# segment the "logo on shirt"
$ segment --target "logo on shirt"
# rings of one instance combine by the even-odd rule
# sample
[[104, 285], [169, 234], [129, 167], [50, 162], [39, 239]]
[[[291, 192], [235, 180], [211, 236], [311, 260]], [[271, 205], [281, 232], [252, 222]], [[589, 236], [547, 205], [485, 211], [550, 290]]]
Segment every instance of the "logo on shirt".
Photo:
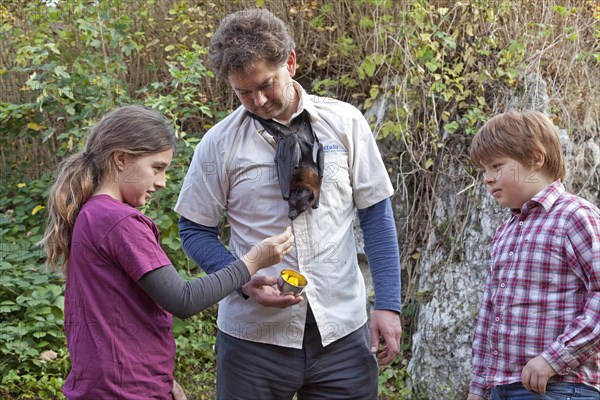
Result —
[[344, 148], [340, 146], [337, 144], [325, 144], [324, 143], [323, 148], [324, 153], [333, 153], [346, 154], [348, 151]]

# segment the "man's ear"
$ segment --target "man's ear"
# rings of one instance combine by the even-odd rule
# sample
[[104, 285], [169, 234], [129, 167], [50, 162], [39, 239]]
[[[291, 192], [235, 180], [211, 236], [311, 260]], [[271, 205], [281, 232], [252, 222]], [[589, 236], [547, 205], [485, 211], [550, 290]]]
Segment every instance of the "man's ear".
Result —
[[296, 67], [296, 55], [295, 50], [291, 49], [290, 53], [286, 62], [286, 65], [291, 78], [295, 75]]

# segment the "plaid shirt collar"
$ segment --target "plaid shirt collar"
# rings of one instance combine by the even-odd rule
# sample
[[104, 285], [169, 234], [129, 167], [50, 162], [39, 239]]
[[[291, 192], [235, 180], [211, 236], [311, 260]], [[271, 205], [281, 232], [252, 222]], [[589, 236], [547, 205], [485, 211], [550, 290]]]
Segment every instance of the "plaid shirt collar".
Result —
[[560, 179], [555, 181], [537, 194], [527, 202], [524, 205], [521, 209], [511, 209], [512, 216], [511, 221], [515, 218], [517, 218], [522, 221], [529, 215], [532, 210], [541, 205], [547, 213], [550, 211], [557, 200], [565, 194], [566, 190]]

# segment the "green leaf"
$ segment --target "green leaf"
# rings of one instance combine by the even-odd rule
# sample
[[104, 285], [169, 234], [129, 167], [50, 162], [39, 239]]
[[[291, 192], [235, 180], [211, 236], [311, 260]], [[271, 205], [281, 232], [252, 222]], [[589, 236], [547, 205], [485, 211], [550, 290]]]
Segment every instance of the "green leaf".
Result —
[[453, 121], [449, 123], [444, 125], [444, 130], [451, 134], [455, 132], [459, 127], [460, 126], [458, 122], [457, 121]]
[[362, 63], [359, 68], [367, 77], [371, 77], [374, 75], [377, 65], [371, 56], [368, 56]]
[[362, 28], [369, 28], [371, 29], [375, 27], [375, 25], [374, 21], [370, 18], [366, 16], [364, 17], [362, 17], [359, 23], [359, 26]]
[[61, 65], [56, 65], [58, 66], [54, 67], [54, 72], [59, 78], [63, 78], [67, 79], [71, 77], [65, 68]]
[[439, 67], [438, 63], [434, 60], [432, 60], [425, 63], [425, 64], [429, 71], [433, 72], [437, 71]]
[[73, 100], [75, 100], [74, 97], [73, 93], [69, 87], [63, 87], [59, 89], [59, 94], [63, 95], [64, 96]]
[[53, 52], [51, 53], [57, 54], [55, 55], [60, 55], [61, 53], [57, 47], [55, 43], [47, 43], [46, 46], [48, 48]]

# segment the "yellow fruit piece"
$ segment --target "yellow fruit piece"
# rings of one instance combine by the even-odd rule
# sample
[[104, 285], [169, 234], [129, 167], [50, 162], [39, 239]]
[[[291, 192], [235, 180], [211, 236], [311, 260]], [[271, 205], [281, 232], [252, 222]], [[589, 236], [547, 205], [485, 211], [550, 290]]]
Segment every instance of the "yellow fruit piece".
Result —
[[298, 278], [294, 277], [290, 277], [288, 281], [289, 283], [293, 285], [298, 286]]
[[288, 281], [289, 277], [289, 274], [285, 273], [283, 275], [282, 273], [282, 278], [286, 281]]

